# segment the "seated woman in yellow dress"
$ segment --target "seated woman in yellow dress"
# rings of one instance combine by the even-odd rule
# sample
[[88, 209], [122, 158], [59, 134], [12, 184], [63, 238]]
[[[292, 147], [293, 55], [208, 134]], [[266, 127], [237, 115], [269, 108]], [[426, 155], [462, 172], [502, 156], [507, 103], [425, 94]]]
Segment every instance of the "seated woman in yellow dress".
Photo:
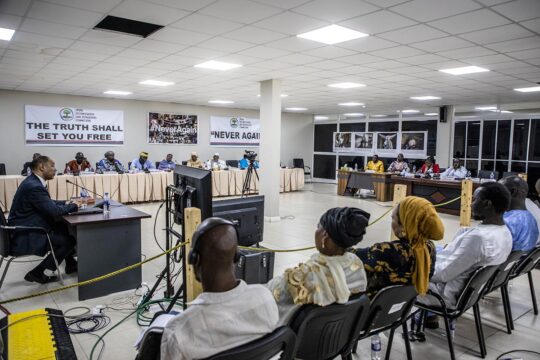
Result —
[[379, 159], [377, 154], [373, 155], [372, 160], [368, 162], [365, 168], [365, 170], [371, 170], [380, 173], [384, 172], [384, 165], [382, 161], [380, 160]]

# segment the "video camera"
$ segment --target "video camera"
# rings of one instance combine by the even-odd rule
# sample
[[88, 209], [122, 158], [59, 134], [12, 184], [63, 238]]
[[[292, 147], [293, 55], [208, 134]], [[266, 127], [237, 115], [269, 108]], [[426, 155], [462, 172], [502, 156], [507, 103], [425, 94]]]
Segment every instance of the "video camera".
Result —
[[247, 159], [250, 161], [255, 161], [258, 154], [253, 151], [245, 150], [245, 154]]

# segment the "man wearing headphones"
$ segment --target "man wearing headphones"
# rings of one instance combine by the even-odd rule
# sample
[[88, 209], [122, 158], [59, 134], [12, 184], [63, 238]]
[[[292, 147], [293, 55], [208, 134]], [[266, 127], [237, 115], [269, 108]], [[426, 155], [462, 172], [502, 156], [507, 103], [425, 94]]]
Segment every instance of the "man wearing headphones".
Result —
[[238, 234], [235, 225], [228, 220], [212, 217], [203, 221], [193, 235], [192, 246], [188, 259], [189, 265], [193, 266], [196, 279], [202, 283], [203, 292], [189, 304], [188, 309], [168, 322], [164, 329], [161, 345], [161, 360], [202, 359], [232, 348], [245, 344], [273, 331], [278, 321], [278, 308], [270, 291], [262, 285], [249, 285], [235, 278], [235, 264], [238, 260]]

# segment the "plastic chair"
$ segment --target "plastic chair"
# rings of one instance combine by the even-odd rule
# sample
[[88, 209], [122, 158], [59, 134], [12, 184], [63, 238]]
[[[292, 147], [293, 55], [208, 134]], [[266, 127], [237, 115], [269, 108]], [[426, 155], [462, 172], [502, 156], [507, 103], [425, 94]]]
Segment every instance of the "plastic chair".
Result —
[[424, 314], [423, 318], [426, 314], [425, 311], [431, 312], [444, 318], [446, 333], [451, 359], [455, 360], [455, 353], [450, 328], [450, 321], [458, 318], [469, 309], [473, 307], [476, 328], [480, 349], [481, 358], [485, 358], [487, 353], [480, 315], [478, 302], [485, 294], [487, 290], [487, 286], [490, 280], [498, 268], [498, 266], [481, 267], [473, 271], [460, 293], [455, 308], [448, 308], [443, 298], [439, 295], [431, 291], [427, 292], [439, 301], [440, 306], [425, 305], [417, 301], [415, 306], [423, 310]]
[[295, 158], [297, 159], [293, 159], [293, 168], [300, 168], [304, 170], [304, 175], [309, 175], [310, 179], [310, 182], [312, 182], [311, 168], [308, 166], [306, 166], [305, 167], [303, 158]]
[[478, 178], [485, 179], [490, 179], [491, 177], [491, 173], [495, 174], [494, 175], [494, 179], [497, 180], [499, 177], [499, 173], [498, 171], [480, 170], [479, 170], [478, 174]]
[[[538, 316], [538, 307], [535, 292], [534, 284], [532, 276], [532, 271], [537, 265], [540, 261], [540, 245], [538, 245], [524, 256], [520, 260], [516, 265], [510, 276], [510, 280], [516, 278], [525, 274], [527, 274], [530, 288], [534, 314]], [[513, 321], [514, 320], [510, 319], [512, 328], [513, 330]], [[509, 303], [509, 308], [511, 311], [511, 306]]]
[[225, 161], [228, 168], [229, 167], [239, 168], [239, 161], [237, 160], [227, 160]]
[[187, 166], [188, 161], [182, 161], [181, 164], [185, 166]]
[[344, 359], [353, 359], [350, 350], [352, 341], [356, 338], [359, 328], [363, 327], [369, 307], [369, 300], [365, 294], [356, 298], [350, 299], [346, 304], [333, 304], [323, 307], [315, 305], [304, 305], [295, 313], [289, 324], [289, 325], [296, 334], [297, 340], [295, 354], [295, 358], [314, 360], [321, 360], [332, 359], [339, 355]]
[[[385, 359], [388, 360], [390, 356], [395, 329], [400, 326], [402, 326], [404, 334], [408, 334], [407, 323], [407, 319], [417, 296], [416, 289], [411, 285], [397, 285], [384, 288], [379, 291], [371, 301], [370, 308], [364, 327], [360, 329], [353, 345], [352, 352], [356, 352], [358, 341], [390, 329], [390, 331]], [[411, 360], [412, 356], [409, 337], [404, 335], [405, 347], [406, 347], [407, 359]]]

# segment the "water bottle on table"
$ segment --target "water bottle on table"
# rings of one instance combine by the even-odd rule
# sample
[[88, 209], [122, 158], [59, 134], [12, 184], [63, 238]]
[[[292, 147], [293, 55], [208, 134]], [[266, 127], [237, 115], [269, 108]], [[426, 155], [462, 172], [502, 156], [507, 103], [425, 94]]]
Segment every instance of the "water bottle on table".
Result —
[[80, 209], [85, 209], [87, 208], [88, 198], [88, 193], [86, 189], [81, 189], [80, 195], [81, 199], [81, 202]]
[[381, 348], [382, 348], [381, 344], [381, 340], [380, 336], [378, 334], [371, 336], [371, 360], [381, 360]]
[[110, 200], [109, 193], [105, 191], [103, 199], [104, 200], [103, 207], [103, 211], [104, 215], [109, 215], [110, 213]]
[[495, 177], [494, 172], [491, 172], [490, 175], [490, 180], [494, 181], [495, 179]]

